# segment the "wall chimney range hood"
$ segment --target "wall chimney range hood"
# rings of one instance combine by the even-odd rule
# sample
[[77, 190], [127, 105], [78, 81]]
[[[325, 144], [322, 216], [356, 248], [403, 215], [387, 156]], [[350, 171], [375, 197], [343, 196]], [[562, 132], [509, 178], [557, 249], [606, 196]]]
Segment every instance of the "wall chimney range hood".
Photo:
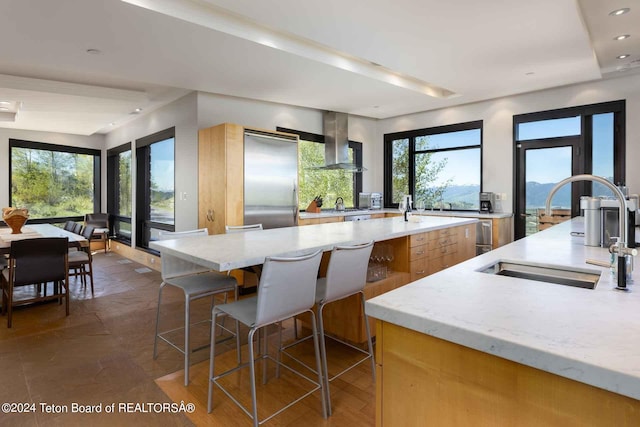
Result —
[[343, 170], [355, 173], [365, 171], [366, 169], [351, 162], [349, 159], [348, 122], [348, 115], [345, 113], [331, 112], [325, 112], [323, 116], [323, 131], [325, 139], [325, 165], [317, 169], [324, 170]]

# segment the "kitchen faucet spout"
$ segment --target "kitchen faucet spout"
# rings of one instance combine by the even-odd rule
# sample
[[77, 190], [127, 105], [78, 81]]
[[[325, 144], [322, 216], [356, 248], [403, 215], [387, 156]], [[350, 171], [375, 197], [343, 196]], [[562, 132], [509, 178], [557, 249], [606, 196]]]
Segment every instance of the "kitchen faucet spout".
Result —
[[611, 190], [619, 201], [619, 238], [617, 243], [613, 245], [610, 249], [612, 253], [616, 254], [618, 266], [617, 271], [617, 284], [616, 289], [621, 290], [628, 290], [626, 283], [626, 277], [627, 259], [637, 254], [636, 250], [627, 247], [628, 225], [628, 206], [626, 198], [620, 189], [607, 180], [601, 177], [588, 174], [581, 174], [569, 177], [557, 183], [551, 190], [546, 200], [545, 207], [545, 215], [549, 216], [551, 213], [551, 202], [553, 197], [558, 190], [567, 183], [579, 181], [586, 181], [597, 182], [605, 186]]

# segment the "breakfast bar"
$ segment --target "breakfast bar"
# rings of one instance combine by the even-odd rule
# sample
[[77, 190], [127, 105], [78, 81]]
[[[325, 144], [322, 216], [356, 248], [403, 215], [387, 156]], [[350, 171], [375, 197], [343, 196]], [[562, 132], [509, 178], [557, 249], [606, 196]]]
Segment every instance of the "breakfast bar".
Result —
[[[388, 271], [384, 277], [380, 277], [367, 283], [364, 290], [366, 298], [371, 298], [425, 276], [435, 271], [475, 256], [475, 219], [465, 218], [423, 217], [407, 223], [400, 216], [363, 221], [341, 222], [255, 231], [248, 233], [220, 234], [186, 239], [153, 242], [151, 246], [155, 249], [218, 271], [227, 271], [262, 264], [266, 257], [275, 256], [291, 257], [310, 253], [319, 249], [325, 251], [324, 267], [330, 251], [337, 245], [353, 245], [372, 241], [385, 246], [385, 250], [393, 255], [387, 263]], [[356, 298], [349, 298], [327, 307], [325, 329], [329, 333], [356, 344], [366, 342], [364, 318], [361, 305]], [[359, 313], [358, 321], [353, 321], [354, 313]], [[373, 319], [369, 319], [372, 332], [374, 327]], [[320, 275], [324, 273], [322, 265]]]

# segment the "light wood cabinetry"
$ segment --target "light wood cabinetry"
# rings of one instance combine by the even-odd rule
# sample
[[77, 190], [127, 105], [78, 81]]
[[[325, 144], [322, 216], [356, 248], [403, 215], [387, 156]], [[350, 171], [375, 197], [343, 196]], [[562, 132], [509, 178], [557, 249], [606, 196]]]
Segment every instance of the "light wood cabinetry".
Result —
[[501, 358], [382, 321], [378, 321], [376, 345], [376, 427], [432, 425], [443, 426], [562, 426], [640, 426], [640, 401]]
[[244, 127], [234, 124], [222, 124], [210, 128], [199, 130], [198, 172], [199, 179], [198, 227], [209, 229], [209, 234], [225, 234], [225, 225], [243, 225], [243, 215], [244, 151], [243, 147]]
[[492, 218], [492, 244], [493, 250], [497, 248], [512, 242], [513, 241], [512, 234], [512, 217], [505, 218]]
[[333, 216], [329, 217], [314, 218], [298, 219], [298, 225], [300, 226], [318, 224], [331, 223], [336, 222], [340, 222], [344, 221], [344, 216]]
[[454, 227], [410, 236], [410, 268], [411, 280], [414, 281], [452, 266], [475, 256], [475, 225], [467, 225], [465, 226]]

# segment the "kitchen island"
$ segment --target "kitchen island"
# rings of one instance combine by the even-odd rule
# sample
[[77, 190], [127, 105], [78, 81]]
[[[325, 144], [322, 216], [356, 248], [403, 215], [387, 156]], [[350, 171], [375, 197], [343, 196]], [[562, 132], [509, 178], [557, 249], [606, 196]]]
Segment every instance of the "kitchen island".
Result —
[[[622, 292], [613, 290], [615, 283], [608, 268], [584, 263], [588, 259], [608, 262], [608, 249], [583, 246], [583, 237], [572, 237], [570, 232], [583, 230], [582, 221], [578, 218], [490, 252], [370, 300], [366, 304], [366, 312], [377, 319], [377, 425], [472, 425], [476, 426], [521, 425], [566, 426], [600, 425], [605, 426], [640, 425], [640, 291]], [[569, 266], [602, 274], [594, 290], [489, 274], [481, 271], [501, 260]], [[633, 273], [635, 282], [640, 283], [640, 272]]]
[[[350, 222], [344, 222], [272, 229], [244, 233], [222, 234], [184, 239], [151, 242], [151, 247], [157, 250], [218, 271], [227, 271], [262, 264], [268, 256], [297, 256], [321, 250], [326, 252], [323, 263], [326, 267], [327, 256], [334, 246], [365, 243], [373, 240], [377, 245], [384, 241], [386, 252], [393, 254], [392, 260], [384, 261], [390, 272], [380, 280], [366, 284], [365, 297], [370, 298], [404, 285], [415, 279], [475, 256], [475, 219], [436, 217], [423, 218], [418, 222], [406, 222], [399, 217]], [[325, 311], [326, 320], [325, 327], [328, 332], [354, 343], [365, 342], [364, 318], [361, 305], [355, 297], [329, 306]], [[359, 321], [353, 321], [354, 313], [360, 313]], [[431, 271], [426, 267], [429, 260]]]

